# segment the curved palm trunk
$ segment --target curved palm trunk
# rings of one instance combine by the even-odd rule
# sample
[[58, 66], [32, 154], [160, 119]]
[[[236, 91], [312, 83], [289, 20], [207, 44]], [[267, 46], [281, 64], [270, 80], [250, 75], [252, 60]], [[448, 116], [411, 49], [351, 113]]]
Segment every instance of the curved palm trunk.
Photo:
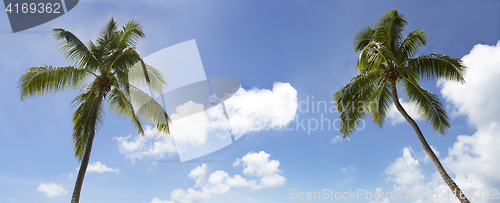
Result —
[[451, 178], [445, 170], [439, 160], [426, 141], [422, 133], [417, 124], [407, 113], [399, 102], [397, 92], [396, 86], [394, 82], [390, 82], [391, 90], [394, 103], [397, 109], [414, 129], [422, 146], [423, 146], [424, 150], [432, 161], [438, 170], [441, 176], [451, 190], [460, 201], [462, 203], [470, 203], [469, 201], [457, 185]]
[[81, 163], [74, 189], [71, 201], [71, 203], [79, 203], [80, 194], [83, 183], [83, 182], [89, 161], [90, 156], [93, 142], [95, 135], [95, 125], [97, 118], [97, 114], [103, 98], [104, 96], [104, 92], [100, 91], [94, 107], [93, 108], [90, 127], [89, 135], [86, 146], [85, 150]]

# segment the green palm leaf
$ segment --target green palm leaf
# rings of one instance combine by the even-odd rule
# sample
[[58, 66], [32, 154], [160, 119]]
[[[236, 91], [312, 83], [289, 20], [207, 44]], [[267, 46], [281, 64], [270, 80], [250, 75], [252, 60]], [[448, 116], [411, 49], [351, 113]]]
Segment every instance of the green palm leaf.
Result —
[[64, 90], [72, 89], [75, 90], [80, 86], [91, 73], [83, 69], [78, 68], [71, 66], [65, 67], [43, 66], [39, 66], [37, 67], [33, 67], [27, 70], [27, 72], [20, 78], [19, 85], [22, 100], [38, 95], [43, 95], [47, 93], [56, 93], [61, 92]]
[[138, 117], [135, 113], [134, 109], [130, 101], [131, 100], [130, 96], [125, 93], [122, 91], [115, 84], [115, 88], [112, 89], [108, 95], [108, 99], [110, 106], [110, 110], [114, 112], [117, 116], [124, 117], [132, 121], [134, 125], [142, 135], [144, 135], [144, 131]]
[[61, 28], [53, 29], [54, 37], [58, 40], [63, 40], [60, 45], [62, 50], [68, 61], [75, 64], [75, 66], [82, 67], [96, 67], [98, 64], [98, 60], [92, 53], [85, 44], [80, 41], [74, 34], [68, 31]]
[[435, 131], [439, 132], [440, 134], [444, 135], [446, 130], [450, 127], [447, 114], [444, 108], [437, 95], [419, 86], [416, 81], [409, 80], [405, 78], [402, 82], [404, 87], [406, 91], [405, 92], [410, 102], [416, 103], [418, 114], [424, 119], [430, 121], [431, 125]]
[[128, 22], [123, 26], [121, 32], [120, 30], [118, 46], [120, 48], [131, 47], [135, 47], [135, 44], [136, 46], [138, 40], [145, 37], [145, 35], [143, 31], [142, 30], [142, 25], [137, 21], [133, 20]]
[[167, 134], [168, 134], [169, 130], [168, 129], [168, 125], [171, 119], [165, 112], [160, 104], [152, 97], [138, 88], [130, 84], [128, 84], [130, 93], [131, 103], [137, 115], [140, 119], [144, 119], [157, 126], [161, 128], [160, 130]]
[[336, 107], [340, 113], [340, 132], [344, 138], [348, 137], [350, 133], [354, 132], [357, 126], [362, 120], [366, 118], [366, 111], [369, 107], [368, 105], [369, 103], [370, 95], [372, 95], [374, 90], [374, 83], [380, 79], [379, 71], [370, 71], [352, 78], [350, 82], [346, 85], [341, 88], [338, 92], [333, 95], [334, 102]]
[[146, 65], [144, 69], [142, 63], [136, 63], [129, 71], [128, 78], [128, 82], [129, 80], [131, 84], [133, 84], [137, 87], [147, 87], [149, 86], [154, 93], [159, 94], [163, 94], [162, 90], [167, 86], [167, 82], [165, 81], [165, 77], [163, 73], [156, 69], [148, 65]]
[[74, 131], [72, 138], [76, 158], [81, 161], [84, 154], [85, 149], [87, 145], [88, 138], [91, 130], [92, 121], [91, 116], [95, 113], [93, 109], [98, 108], [97, 117], [96, 121], [94, 124], [95, 128], [95, 132], [97, 132], [102, 121], [104, 114], [103, 106], [96, 107], [99, 90], [98, 86], [95, 82], [85, 89], [84, 92], [79, 95], [72, 101], [73, 107], [78, 107], [73, 114], [73, 119], [72, 119]]
[[361, 29], [355, 36], [354, 41], [354, 50], [355, 52], [359, 52], [363, 50], [372, 40], [373, 35], [375, 32], [375, 30], [368, 25], [367, 25]]
[[417, 30], [410, 32], [401, 44], [399, 48], [396, 52], [401, 55], [398, 57], [401, 59], [409, 59], [414, 57], [422, 46], [425, 46], [427, 43], [427, 38], [426, 31], [422, 29], [417, 29]]
[[407, 24], [407, 22], [403, 15], [394, 9], [390, 9], [387, 13], [385, 13], [381, 16], [376, 24], [376, 40], [379, 42], [384, 42], [390, 50], [397, 50], [403, 40], [402, 31], [403, 33], [404, 28]]
[[463, 76], [465, 73], [466, 68], [461, 60], [451, 57], [443, 55], [436, 53], [428, 55], [424, 55], [407, 61], [408, 67], [411, 67], [415, 69], [423, 79], [433, 79], [442, 78], [458, 82], [463, 83], [465, 82]]
[[380, 127], [384, 126], [383, 125], [384, 120], [385, 121], [387, 113], [392, 103], [392, 97], [390, 89], [390, 84], [389, 86], [388, 82], [384, 82], [380, 84], [379, 84], [370, 96], [369, 102], [370, 106], [369, 107], [372, 118], [379, 126]]

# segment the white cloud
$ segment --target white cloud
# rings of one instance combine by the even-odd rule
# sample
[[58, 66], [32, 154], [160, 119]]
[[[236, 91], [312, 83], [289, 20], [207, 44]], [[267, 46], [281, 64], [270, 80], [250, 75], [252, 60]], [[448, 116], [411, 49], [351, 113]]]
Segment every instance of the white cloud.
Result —
[[[99, 161], [97, 162], [95, 162], [88, 165], [87, 172], [98, 172], [96, 173], [112, 172], [119, 173], [119, 171], [116, 167], [115, 169], [108, 167], [104, 164], [103, 164]], [[79, 169], [78, 167], [77, 170]]]
[[247, 178], [245, 178], [237, 174], [231, 177], [227, 172], [219, 170], [210, 174], [207, 180], [205, 180], [205, 176], [207, 173], [207, 167], [205, 163], [197, 167], [190, 172], [188, 176], [196, 181], [194, 187], [186, 190], [180, 189], [176, 189], [171, 192], [169, 201], [165, 200], [161, 200], [158, 198], [154, 198], [151, 203], [172, 203], [176, 202], [181, 203], [192, 203], [193, 201], [210, 198], [214, 195], [221, 195], [226, 193], [232, 188], [247, 188], [251, 190], [256, 190], [268, 188], [272, 188], [284, 185], [286, 179], [281, 174], [282, 172], [279, 168], [279, 161], [275, 160], [269, 160], [270, 155], [262, 151], [258, 153], [251, 152], [241, 158], [236, 160], [233, 164], [234, 167], [240, 166], [244, 169], [242, 171]]
[[[249, 132], [282, 128], [294, 120], [298, 105], [297, 98], [297, 91], [288, 83], [275, 82], [272, 89], [273, 90], [253, 88], [248, 90], [241, 88], [230, 98], [224, 102], [229, 118], [229, 122], [224, 115], [220, 106], [214, 107], [203, 112], [204, 106], [200, 104], [190, 101], [176, 107], [176, 112], [171, 114], [171, 118], [180, 118], [173, 121], [170, 126], [171, 135], [165, 136], [161, 134], [151, 127], [147, 126], [145, 136], [127, 137], [122, 137], [114, 138], [118, 141], [120, 151], [129, 159], [134, 160], [146, 157], [151, 158], [162, 158], [166, 155], [173, 155], [177, 151], [182, 161], [198, 157], [212, 152], [230, 144], [231, 140], [229, 132], [233, 134], [236, 139]], [[183, 115], [191, 115], [188, 117], [183, 117]]]
[[175, 203], [172, 201], [162, 200], [158, 198], [154, 198], [151, 202], [152, 203]]
[[61, 185], [63, 184], [47, 183], [49, 184], [44, 183], [40, 183], [39, 187], [36, 189], [39, 191], [46, 194], [48, 197], [59, 196], [63, 196], [68, 194], [68, 191]]
[[237, 137], [250, 132], [257, 132], [261, 130], [269, 129], [273, 128], [277, 129], [285, 127], [289, 123], [294, 120], [298, 106], [297, 95], [297, 91], [288, 83], [275, 82], [272, 90], [254, 88], [247, 90], [241, 88], [236, 94], [225, 102], [227, 109], [232, 133]]
[[279, 166], [279, 161], [275, 160], [273, 160], [269, 161], [270, 154], [268, 154], [263, 151], [262, 151], [258, 153], [249, 153], [241, 159], [237, 159], [233, 166], [243, 165], [244, 169], [243, 168], [243, 173], [246, 175], [250, 175], [260, 177], [268, 176], [277, 172], [280, 172], [278, 168]]
[[127, 156], [125, 157], [133, 161], [136, 159], [140, 159], [144, 157], [153, 158], [157, 159], [162, 158], [166, 155], [171, 155], [176, 154], [177, 150], [174, 142], [172, 136], [163, 134], [158, 131], [150, 126], [146, 125], [144, 131], [145, 132], [144, 136], [139, 134], [132, 138], [131, 136], [125, 137], [115, 137], [119, 144], [119, 151]]
[[[445, 183], [439, 173], [436, 171], [426, 180], [425, 175], [420, 162], [415, 158], [411, 148], [403, 148], [403, 156], [398, 158], [386, 168], [385, 172], [388, 176], [387, 181], [394, 183], [392, 190], [389, 191], [395, 194], [399, 192], [403, 194], [409, 193], [412, 194], [421, 194], [421, 197], [412, 200], [409, 202], [426, 202], [453, 203], [457, 201], [449, 188]], [[491, 198], [491, 188], [481, 182], [475, 174], [463, 175], [457, 174], [454, 180], [461, 189], [465, 192], [474, 190], [476, 195], [479, 189], [483, 191], [489, 189]], [[480, 198], [473, 199], [471, 196], [468, 196], [469, 200], [482, 203], [497, 202], [490, 199]], [[430, 198], [430, 191], [437, 192], [436, 198]], [[444, 166], [448, 171], [446, 172], [450, 173], [450, 167]]]
[[487, 129], [480, 130], [471, 136], [465, 135], [461, 135], [457, 137], [457, 142], [449, 149], [448, 156], [443, 161], [455, 174], [466, 175], [464, 174], [472, 175], [484, 184], [491, 188], [500, 188], [500, 173], [498, 172], [500, 169], [500, 136], [498, 132], [500, 132], [500, 127], [495, 125]]
[[207, 165], [205, 164], [201, 164], [203, 165], [199, 166], [191, 171], [188, 175], [188, 176], [196, 181], [196, 183], [194, 187], [199, 187], [202, 185], [206, 175], [206, 169]]
[[479, 44], [474, 46], [470, 53], [462, 58], [465, 64], [468, 68], [465, 77], [466, 84], [459, 84], [448, 81], [441, 81], [438, 83], [441, 88], [441, 92], [449, 103], [454, 107], [455, 113], [467, 116], [470, 123], [479, 130], [472, 135], [461, 135], [457, 137], [457, 142], [449, 149], [448, 156], [443, 161], [450, 170], [458, 175], [468, 174], [468, 178], [476, 177], [476, 180], [489, 187], [500, 188], [500, 175], [498, 171], [500, 168], [500, 163], [498, 160], [500, 156], [500, 127], [500, 94], [498, 94], [500, 87], [500, 43], [500, 40], [496, 46], [483, 45]]
[[386, 174], [390, 175], [388, 180], [392, 180], [397, 183], [403, 186], [408, 186], [420, 183], [425, 177], [422, 172], [419, 166], [420, 166], [419, 161], [415, 159], [411, 156], [412, 148], [403, 148], [403, 156], [396, 159], [385, 171]]
[[[196, 103], [192, 101], [188, 101], [188, 102], [182, 105], [176, 107], [176, 113], [172, 113], [172, 119], [183, 117], [187, 115], [192, 115], [187, 119], [179, 119], [174, 121], [170, 126], [171, 132], [175, 134], [174, 137], [176, 143], [178, 147], [187, 144], [191, 144], [197, 146], [204, 144], [207, 140], [208, 133], [214, 129], [219, 129], [228, 130], [228, 126], [223, 125], [227, 123], [225, 118], [222, 113], [218, 113], [216, 108], [211, 108], [204, 112], [204, 105]], [[193, 114], [193, 112], [201, 112], [199, 113]], [[197, 125], [192, 125], [195, 123]]]
[[[206, 153], [209, 153], [220, 148], [216, 148], [214, 142], [219, 143], [226, 142], [230, 145], [231, 140], [229, 132], [230, 129], [226, 118], [225, 117], [221, 106], [210, 108], [205, 111], [203, 104], [199, 104], [192, 101], [189, 101], [184, 104], [176, 107], [176, 112], [172, 114], [172, 118], [180, 117], [184, 118], [174, 120], [170, 125], [170, 131], [174, 139], [179, 154], [182, 161], [185, 155], [191, 155], [191, 158], [195, 158], [204, 155], [201, 151], [203, 147], [210, 148], [211, 150], [207, 149]], [[198, 112], [200, 113], [193, 114], [188, 117], [182, 117], [185, 115], [189, 115], [188, 112]]]
[[466, 84], [461, 84], [449, 81], [441, 80], [437, 84], [442, 88], [441, 92], [447, 101], [451, 103], [454, 107], [455, 113], [466, 115], [472, 124], [479, 128], [484, 127], [488, 128], [492, 122], [500, 123], [500, 95], [498, 92], [500, 88], [500, 57], [500, 40], [496, 46], [483, 45], [479, 44], [474, 46], [470, 53], [462, 58], [464, 64], [468, 67], [467, 72], [464, 77]]

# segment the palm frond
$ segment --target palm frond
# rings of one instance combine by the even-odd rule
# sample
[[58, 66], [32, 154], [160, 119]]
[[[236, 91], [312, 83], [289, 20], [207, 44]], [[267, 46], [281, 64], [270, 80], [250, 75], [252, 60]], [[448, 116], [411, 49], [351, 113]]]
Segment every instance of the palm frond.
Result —
[[145, 36], [144, 32], [142, 30], [142, 26], [138, 21], [132, 20], [125, 24], [120, 32], [119, 37], [118, 48], [132, 47], [136, 47], [135, 46], [137, 42], [140, 38], [144, 38]]
[[54, 37], [58, 40], [65, 40], [60, 43], [61, 48], [66, 58], [70, 63], [74, 63], [75, 65], [83, 68], [88, 66], [93, 67], [97, 66], [98, 61], [85, 44], [81, 42], [79, 38], [69, 31], [65, 30], [61, 28], [53, 29]]
[[350, 133], [354, 132], [356, 128], [362, 120], [366, 118], [366, 113], [369, 108], [369, 103], [370, 95], [373, 94], [374, 88], [374, 83], [381, 79], [378, 71], [370, 71], [352, 78], [350, 82], [344, 86], [337, 92], [333, 95], [333, 99], [336, 107], [340, 113], [340, 129], [339, 131], [345, 139]]
[[145, 64], [145, 68], [142, 62], [138, 62], [129, 70], [128, 81], [132, 84], [136, 86], [143, 87], [150, 87], [154, 92], [158, 94], [163, 94], [162, 90], [167, 86], [167, 82], [165, 81], [165, 77], [163, 73], [149, 65]]
[[97, 102], [99, 91], [98, 85], [94, 82], [86, 88], [84, 92], [76, 97], [72, 102], [73, 106], [77, 108], [73, 115], [73, 119], [72, 119], [74, 131], [72, 138], [75, 153], [75, 157], [79, 160], [81, 160], [84, 154], [90, 132], [91, 125], [94, 125], [94, 131], [97, 132], [104, 116], [103, 105], [99, 105], [98, 108], [97, 117], [94, 123], [92, 121], [92, 114], [93, 116], [95, 106], [98, 105]]
[[43, 66], [33, 67], [29, 68], [26, 73], [22, 75], [19, 82], [19, 86], [21, 94], [21, 99], [23, 100], [29, 97], [32, 97], [38, 95], [43, 95], [47, 93], [56, 93], [60, 92], [64, 90], [71, 89], [76, 90], [84, 81], [91, 73], [83, 69], [78, 68], [71, 66], [65, 67]]
[[387, 13], [385, 13], [381, 16], [377, 22], [375, 27], [376, 31], [375, 36], [376, 34], [376, 40], [380, 42], [384, 42], [387, 46], [389, 50], [393, 51], [398, 49], [398, 47], [401, 43], [403, 41], [403, 37], [402, 33], [407, 23], [406, 19], [405, 19], [403, 14], [394, 9], [390, 9]]
[[113, 19], [115, 18], [111, 18], [106, 25], [102, 28], [96, 41], [99, 47], [103, 48], [105, 50], [111, 50], [116, 47], [118, 41], [117, 22]]
[[379, 84], [370, 96], [369, 101], [370, 99], [370, 105], [369, 107], [372, 118], [379, 126], [381, 129], [386, 118], [387, 113], [389, 110], [392, 103], [392, 96], [388, 82], [384, 82], [380, 84]]
[[111, 90], [109, 94], [107, 95], [108, 97], [109, 106], [112, 112], [121, 117], [124, 117], [131, 120], [138, 131], [143, 135], [144, 135], [144, 131], [140, 122], [139, 119], [135, 113], [134, 109], [130, 101], [131, 97], [124, 92], [120, 90], [122, 89], [117, 85], [120, 83], [115, 83], [115, 87]]
[[427, 43], [427, 38], [426, 31], [422, 29], [418, 29], [409, 33], [402, 43], [401, 44], [401, 45], [397, 51], [398, 54], [400, 54], [402, 59], [409, 59], [414, 57], [422, 46], [425, 46]]
[[404, 87], [406, 91], [405, 92], [407, 96], [409, 101], [416, 104], [419, 115], [424, 119], [429, 121], [434, 130], [441, 134], [445, 134], [446, 129], [450, 127], [448, 120], [447, 114], [444, 108], [437, 95], [419, 86], [417, 82], [410, 79], [404, 78], [402, 81]]
[[113, 70], [116, 78], [120, 81], [128, 81], [132, 84], [138, 86], [151, 88], [156, 94], [161, 94], [163, 89], [167, 84], [164, 75], [158, 70], [144, 63], [140, 55], [132, 48], [127, 48], [124, 50], [120, 50], [116, 52], [115, 56], [110, 56], [114, 59], [111, 64], [107, 65], [109, 70], [105, 72], [110, 72]]
[[128, 84], [130, 93], [131, 103], [136, 114], [140, 119], [144, 119], [155, 125], [159, 129], [157, 130], [162, 130], [165, 134], [169, 134], [169, 124], [171, 120], [161, 105], [152, 97], [138, 88], [133, 85]]
[[369, 44], [372, 39], [373, 33], [374, 35], [375, 30], [368, 25], [365, 26], [356, 33], [354, 40], [354, 51], [357, 52], [361, 51]]
[[134, 50], [136, 49], [132, 47], [128, 47], [124, 49], [113, 49], [110, 54], [106, 56], [103, 60], [103, 67], [106, 67], [106, 71], [103, 72], [110, 73], [112, 69], [113, 70], [118, 71], [127, 71], [136, 63], [141, 60], [141, 56]]
[[385, 66], [382, 64], [391, 65], [392, 60], [393, 61], [397, 58], [383, 43], [372, 41], [364, 47], [359, 56], [356, 65], [358, 72], [363, 73], [363, 72], [378, 69]]
[[459, 59], [443, 55], [436, 53], [429, 55], [425, 55], [412, 59], [408, 60], [407, 65], [409, 67], [415, 69], [415, 72], [420, 75], [422, 79], [433, 79], [442, 78], [458, 82], [463, 83], [465, 82], [463, 77], [465, 73], [466, 68], [461, 60]]

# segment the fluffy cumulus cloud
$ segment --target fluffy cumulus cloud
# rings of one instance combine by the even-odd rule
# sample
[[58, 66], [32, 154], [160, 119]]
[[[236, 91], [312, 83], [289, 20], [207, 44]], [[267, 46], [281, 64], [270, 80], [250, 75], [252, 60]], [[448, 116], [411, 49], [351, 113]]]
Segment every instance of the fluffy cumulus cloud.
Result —
[[499, 123], [500, 119], [500, 94], [497, 93], [500, 88], [500, 57], [500, 40], [496, 46], [492, 46], [479, 44], [474, 46], [470, 53], [462, 58], [463, 62], [468, 68], [465, 77], [466, 84], [460, 84], [453, 82], [443, 80], [438, 82], [438, 86], [442, 87], [441, 92], [446, 100], [450, 102], [454, 108], [454, 112], [460, 114], [467, 116], [471, 124], [480, 128], [490, 126], [492, 122]]
[[390, 175], [387, 180], [392, 180], [397, 183], [403, 186], [413, 185], [418, 183], [422, 181], [424, 177], [419, 161], [413, 158], [411, 154], [412, 151], [411, 148], [403, 148], [403, 156], [398, 158], [385, 170], [386, 174]]
[[[433, 162], [419, 162], [418, 153], [414, 153], [411, 148], [404, 148], [402, 157], [399, 157], [386, 168], [385, 173], [388, 176], [386, 180], [393, 184], [393, 188], [384, 190], [393, 194], [395, 199], [391, 199], [397, 202], [413, 202], [417, 203], [424, 202], [452, 203], [457, 201], [454, 195], [445, 183], [437, 171], [427, 176], [422, 169], [423, 165]], [[454, 180], [464, 192], [471, 191], [475, 191], [475, 200], [471, 195], [467, 195], [471, 201], [483, 203], [496, 202], [497, 200], [491, 199], [491, 187], [489, 190], [489, 198], [484, 198], [484, 191], [488, 187], [476, 178], [478, 177], [473, 174], [465, 176], [463, 175], [457, 175]], [[478, 198], [480, 189], [482, 194], [483, 198]], [[389, 202], [389, 200], [385, 198], [384, 202]], [[434, 149], [435, 153], [439, 153]]]
[[[87, 172], [95, 172], [99, 173], [112, 172], [119, 173], [119, 169], [115, 168], [115, 169], [108, 167], [104, 164], [103, 164], [99, 161], [95, 162], [94, 162], [88, 165]], [[77, 170], [79, 169], [78, 167]]]
[[460, 176], [468, 175], [473, 177], [488, 188], [500, 188], [500, 164], [499, 160], [500, 158], [500, 126], [494, 125], [489, 128], [479, 130], [471, 136], [467, 135], [461, 135], [457, 137], [457, 142], [449, 149], [448, 156], [443, 160], [444, 164], [450, 168], [450, 170]]
[[500, 89], [500, 55], [500, 40], [496, 46], [484, 45], [479, 44], [474, 46], [470, 53], [462, 58], [465, 64], [468, 68], [465, 78], [466, 83], [464, 85], [446, 81], [440, 81], [438, 85], [442, 88], [441, 92], [453, 108], [454, 112], [457, 114], [465, 115], [470, 123], [479, 130], [472, 135], [461, 135], [457, 137], [457, 141], [449, 150], [448, 157], [444, 158], [444, 163], [455, 173], [460, 176], [474, 177], [478, 181], [490, 188], [500, 188], [500, 173], [498, 173], [500, 166], [499, 157], [500, 159], [500, 118], [500, 94], [497, 93]]
[[[120, 151], [128, 158], [132, 160], [140, 159], [145, 157], [155, 159], [162, 158], [167, 155], [172, 155], [177, 152], [183, 161], [201, 156], [221, 148], [231, 143], [230, 131], [236, 139], [247, 133], [282, 128], [289, 124], [295, 117], [298, 105], [297, 98], [297, 91], [288, 83], [275, 82], [272, 89], [262, 89], [254, 88], [247, 90], [240, 88], [234, 95], [224, 102], [227, 113], [229, 119], [227, 119], [220, 105], [204, 111], [204, 106], [193, 101], [189, 101], [176, 107], [176, 111], [170, 115], [175, 120], [170, 124], [171, 135], [165, 136], [148, 126], [146, 127], [145, 136], [136, 136], [120, 137], [114, 138], [118, 141]], [[185, 115], [191, 115], [186, 118]]]
[[186, 189], [176, 189], [171, 192], [170, 196], [170, 200], [162, 200], [159, 198], [154, 198], [150, 203], [190, 203], [197, 200], [208, 199], [215, 195], [221, 195], [226, 193], [232, 188], [247, 188], [250, 190], [257, 190], [282, 186], [285, 182], [285, 177], [281, 175], [282, 171], [278, 168], [280, 164], [278, 160], [270, 160], [270, 155], [262, 151], [258, 153], [251, 152], [241, 158], [236, 160], [233, 164], [234, 167], [241, 167], [242, 169], [243, 176], [238, 174], [231, 176], [225, 171], [218, 170], [207, 176], [207, 165], [203, 164], [197, 167], [187, 175], [195, 181], [194, 187]]
[[196, 181], [196, 183], [194, 187], [201, 187], [206, 176], [207, 166], [206, 164], [201, 164], [203, 165], [199, 166], [191, 171], [188, 175], [188, 176]]
[[237, 159], [233, 166], [239, 166], [239, 165], [243, 166], [243, 173], [248, 176], [255, 176], [260, 178], [260, 185], [252, 185], [252, 187], [257, 189], [262, 188], [271, 188], [283, 185], [285, 181], [285, 178], [278, 174], [282, 172], [278, 168], [280, 164], [278, 160], [269, 160], [270, 154], [268, 154], [263, 151], [257, 153], [249, 153], [241, 159]]
[[275, 82], [272, 90], [254, 88], [247, 90], [241, 88], [233, 97], [226, 101], [227, 110], [229, 115], [229, 120], [232, 132], [236, 136], [240, 136], [246, 133], [258, 131], [272, 128], [277, 129], [284, 127], [294, 119], [295, 117], [298, 105], [297, 96], [297, 91], [288, 83]]
[[61, 185], [63, 184], [47, 183], [41, 183], [37, 189], [39, 191], [46, 194], [48, 197], [59, 196], [63, 196], [68, 194], [68, 191]]
[[125, 157], [133, 161], [136, 159], [140, 159], [144, 157], [153, 158], [162, 158], [166, 155], [171, 155], [177, 152], [174, 140], [173, 140], [172, 136], [163, 134], [158, 131], [150, 126], [145, 126], [145, 132], [144, 136], [138, 135], [134, 137], [130, 136], [126, 137], [120, 137], [114, 138], [118, 141], [119, 147], [119, 151], [127, 156]]
[[[223, 113], [217, 108], [211, 108], [204, 112], [204, 105], [196, 103], [192, 101], [189, 101], [184, 104], [177, 107], [176, 112], [172, 114], [172, 119], [184, 117], [187, 115], [192, 115], [188, 118], [176, 120], [170, 125], [171, 131], [174, 135], [175, 143], [176, 141], [177, 146], [182, 146], [186, 144], [192, 144], [198, 146], [206, 143], [209, 132], [217, 129], [228, 130], [230, 129], [224, 124], [227, 124], [227, 120], [225, 118]], [[192, 114], [195, 112], [199, 112], [201, 113]], [[193, 125], [194, 122], [197, 125]]]

